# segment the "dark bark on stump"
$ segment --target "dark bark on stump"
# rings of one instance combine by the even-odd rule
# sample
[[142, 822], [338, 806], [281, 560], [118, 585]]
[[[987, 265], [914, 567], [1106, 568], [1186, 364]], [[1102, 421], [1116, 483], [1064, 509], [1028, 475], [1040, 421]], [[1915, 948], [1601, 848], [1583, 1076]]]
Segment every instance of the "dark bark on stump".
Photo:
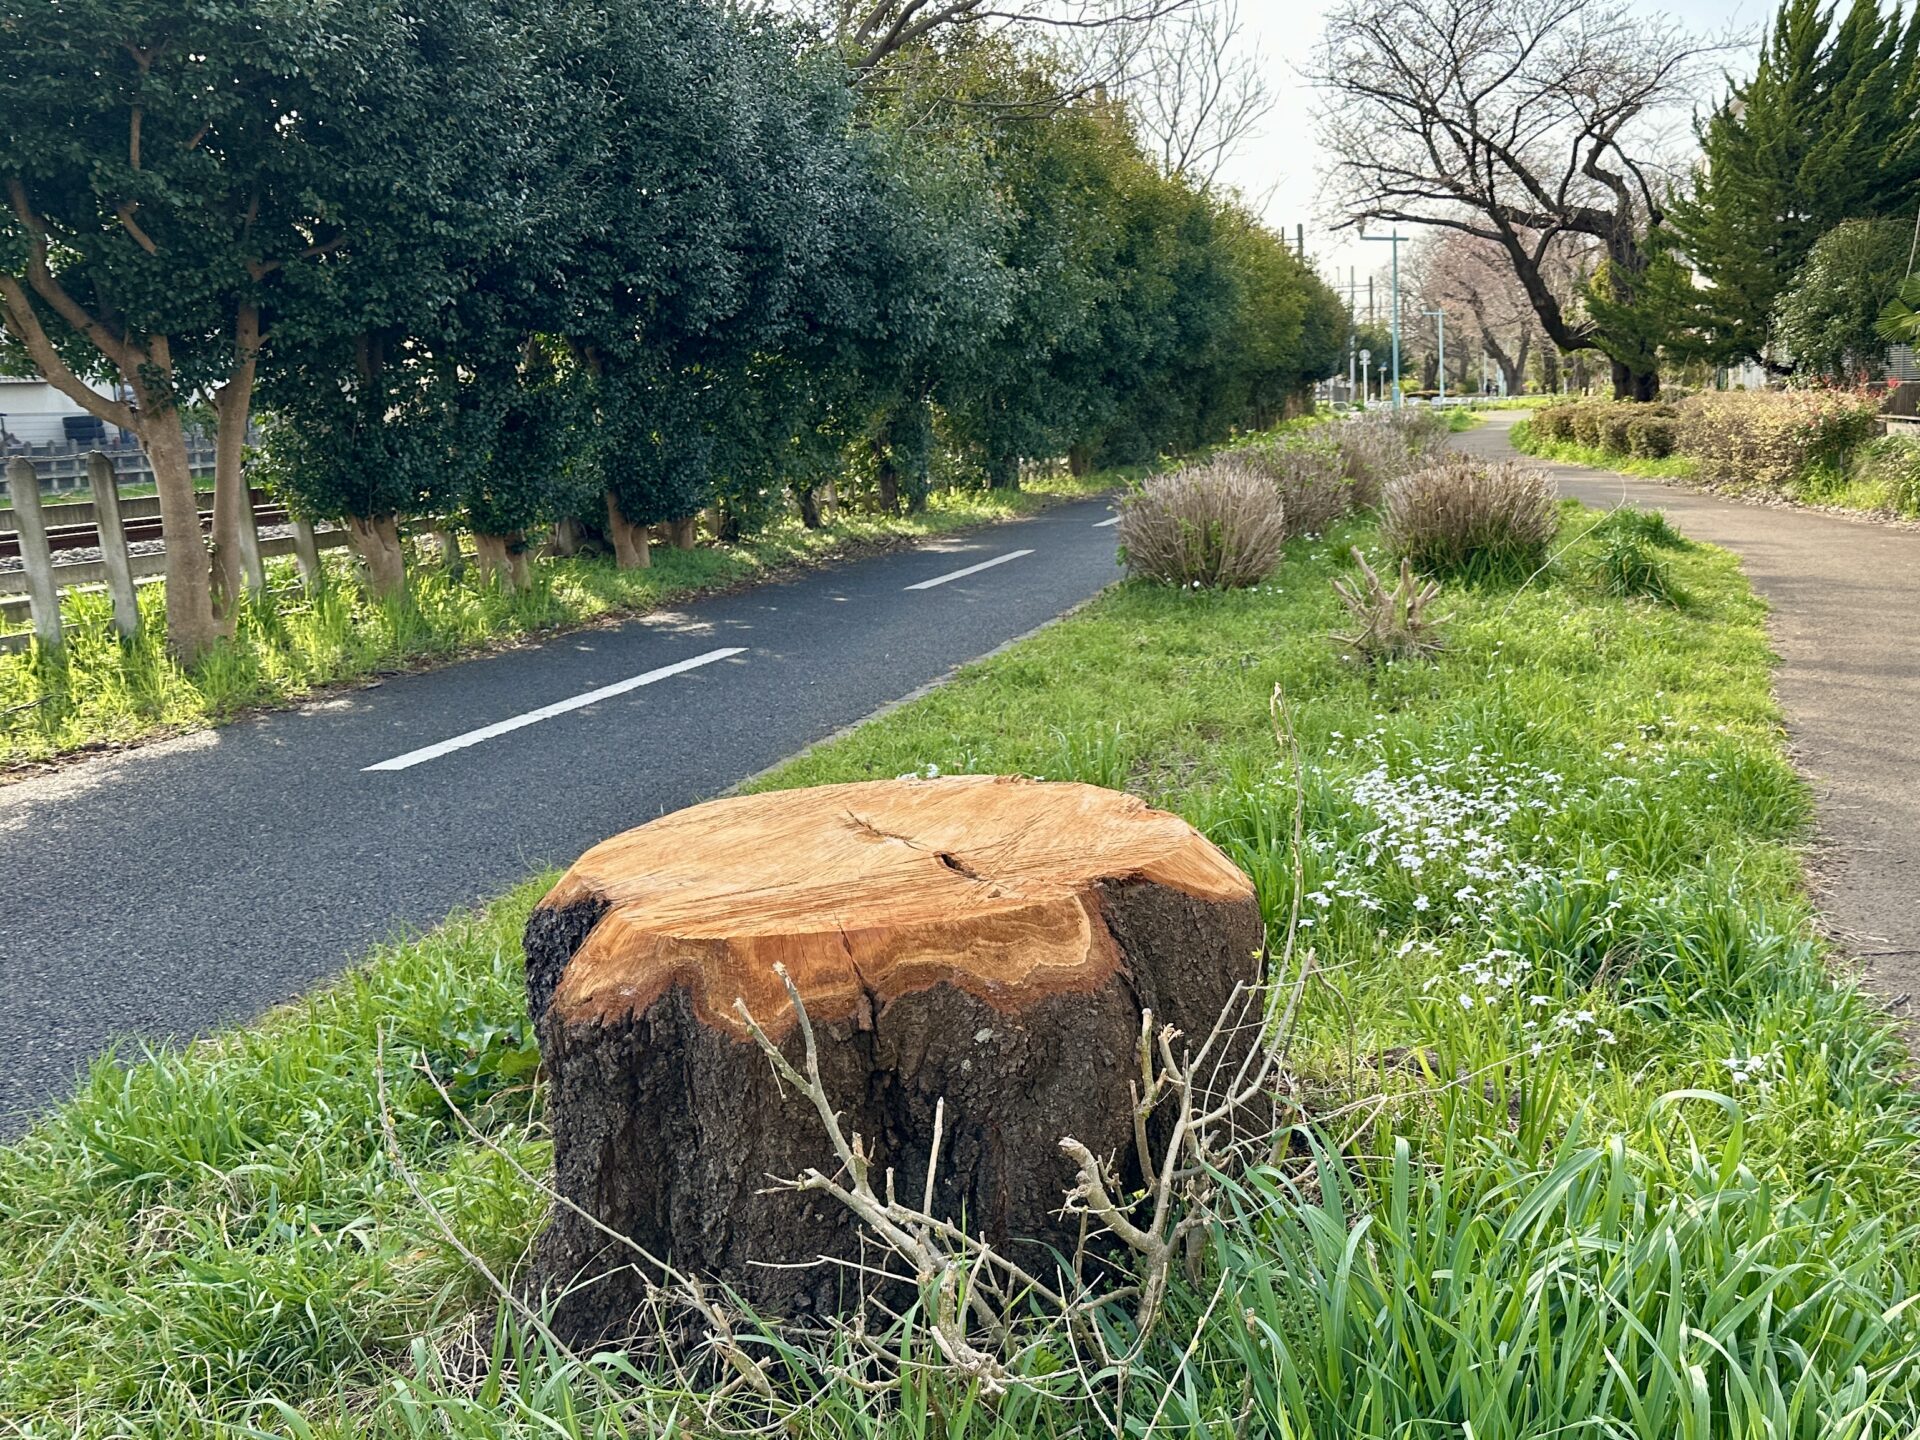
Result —
[[[1238, 983], [1255, 980], [1263, 931], [1251, 886], [1204, 883], [1193, 888], [1135, 876], [1124, 865], [1078, 886], [1089, 916], [1088, 963], [1023, 993], [975, 975], [862, 978], [856, 992], [809, 997], [824, 1080], [848, 1134], [861, 1134], [873, 1152], [876, 1177], [893, 1167], [897, 1194], [921, 1194], [937, 1104], [947, 1105], [934, 1208], [1027, 1264], [1050, 1269], [1044, 1246], [1072, 1254], [1080, 1231], [1055, 1215], [1074, 1176], [1057, 1143], [1068, 1134], [1116, 1162], [1128, 1185], [1138, 1181], [1130, 1090], [1143, 1008], [1200, 1045]], [[626, 1010], [562, 991], [568, 965], [607, 915], [606, 900], [563, 885], [533, 914], [526, 936], [529, 999], [551, 1083], [557, 1190], [682, 1271], [729, 1284], [760, 1311], [790, 1317], [843, 1313], [857, 1303], [859, 1279], [839, 1266], [765, 1267], [862, 1255], [859, 1222], [832, 1197], [767, 1189], [770, 1179], [837, 1167], [811, 1103], [781, 1088], [756, 1044], [718, 1019], [692, 983], [672, 983]], [[554, 1291], [586, 1278], [558, 1307], [555, 1327], [574, 1344], [602, 1344], [626, 1335], [652, 1276], [634, 1253], [560, 1207], [536, 1250], [536, 1274]], [[768, 1025], [790, 1061], [803, 1066], [803, 1036]], [[927, 852], [926, 864], [974, 865], [974, 855]], [[1002, 883], [977, 873], [967, 883]]]

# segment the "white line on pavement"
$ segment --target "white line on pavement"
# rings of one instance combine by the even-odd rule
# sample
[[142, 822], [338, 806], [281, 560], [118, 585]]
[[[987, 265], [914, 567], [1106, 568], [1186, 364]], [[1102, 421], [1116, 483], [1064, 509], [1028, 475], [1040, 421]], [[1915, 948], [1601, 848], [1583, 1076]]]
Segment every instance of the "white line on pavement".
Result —
[[1031, 549], [1020, 549], [989, 560], [924, 581], [904, 587], [908, 591], [927, 590], [974, 574], [1034, 553]]
[[1122, 517], [1117, 514], [1108, 519], [1098, 522], [1094, 522], [1093, 528], [1105, 528], [1117, 525]]
[[573, 711], [676, 675], [743, 653], [745, 647], [726, 647], [709, 651], [522, 714], [511, 718], [469, 731], [364, 768], [368, 771], [399, 771], [533, 724]]

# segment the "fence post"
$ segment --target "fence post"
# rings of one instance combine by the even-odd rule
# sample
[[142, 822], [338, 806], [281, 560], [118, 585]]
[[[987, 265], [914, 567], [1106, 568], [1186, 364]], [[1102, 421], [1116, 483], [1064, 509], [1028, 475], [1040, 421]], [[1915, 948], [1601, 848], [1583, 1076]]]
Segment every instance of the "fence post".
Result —
[[115, 627], [124, 638], [132, 638], [138, 633], [139, 619], [134, 583], [117, 490], [117, 479], [111, 458], [96, 449], [88, 454], [86, 464], [96, 518], [96, 527], [114, 613]]
[[18, 456], [7, 463], [6, 472], [29, 595], [30, 609], [37, 637], [43, 646], [57, 648], [63, 641], [60, 608], [44, 520], [41, 509], [40, 479], [34, 465]]
[[309, 590], [315, 590], [320, 584], [322, 572], [316, 535], [312, 523], [304, 518], [293, 517], [290, 521], [296, 564], [305, 587]]

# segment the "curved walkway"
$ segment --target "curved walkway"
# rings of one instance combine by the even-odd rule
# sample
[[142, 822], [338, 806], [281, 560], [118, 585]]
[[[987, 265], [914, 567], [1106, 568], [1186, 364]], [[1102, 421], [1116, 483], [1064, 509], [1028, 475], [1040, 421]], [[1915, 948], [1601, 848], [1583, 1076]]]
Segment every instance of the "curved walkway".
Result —
[[[1750, 580], [1771, 607], [1770, 633], [1780, 660], [1775, 687], [1787, 720], [1795, 760], [1815, 789], [1820, 848], [1813, 867], [1816, 895], [1836, 943], [1859, 959], [1865, 981], [1906, 1021], [1920, 1014], [1920, 533], [1818, 512], [1744, 504], [1697, 491], [1563, 464], [1545, 464], [1562, 493], [1592, 505], [1631, 503], [1662, 510], [1687, 536], [1736, 551]], [[1495, 412], [1486, 424], [1456, 438], [1461, 450], [1491, 458], [1514, 455], [1506, 434], [1519, 415]]]

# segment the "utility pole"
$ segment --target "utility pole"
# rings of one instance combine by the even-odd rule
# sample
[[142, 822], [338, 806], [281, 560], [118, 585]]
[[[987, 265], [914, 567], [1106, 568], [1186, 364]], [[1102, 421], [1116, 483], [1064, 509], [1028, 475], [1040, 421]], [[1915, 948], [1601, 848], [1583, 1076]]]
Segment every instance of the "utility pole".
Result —
[[1399, 236], [1397, 229], [1389, 236], [1364, 236], [1364, 240], [1392, 244], [1391, 311], [1391, 378], [1393, 389], [1392, 407], [1397, 410], [1402, 405], [1401, 384], [1401, 336], [1398, 256], [1400, 242], [1410, 238]]
[[1444, 311], [1440, 308], [1420, 312], [1424, 315], [1436, 318], [1438, 337], [1438, 385], [1437, 400], [1443, 403], [1446, 398], [1446, 391]]

